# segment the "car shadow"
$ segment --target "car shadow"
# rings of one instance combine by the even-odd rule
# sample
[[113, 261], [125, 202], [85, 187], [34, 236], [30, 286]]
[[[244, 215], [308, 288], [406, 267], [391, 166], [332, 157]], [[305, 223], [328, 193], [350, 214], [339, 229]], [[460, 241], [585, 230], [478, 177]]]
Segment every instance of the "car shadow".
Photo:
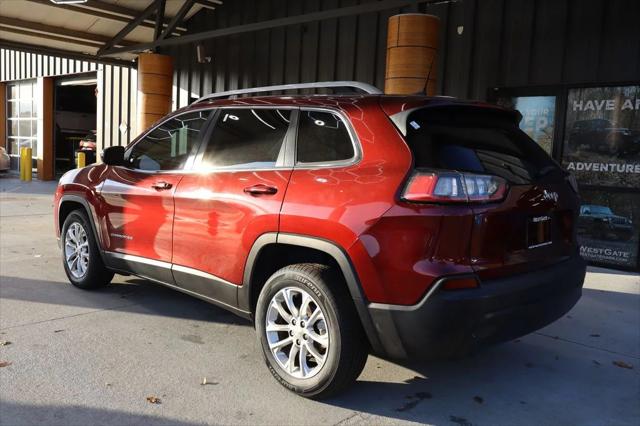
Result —
[[124, 411], [89, 407], [78, 405], [70, 405], [64, 406], [60, 405], [26, 404], [5, 401], [0, 402], [1, 419], [0, 423], [10, 425], [30, 425], [39, 424], [67, 426], [76, 425], [82, 426], [91, 424], [96, 425], [110, 424], [117, 425], [160, 425], [193, 426], [201, 423], [186, 422], [154, 415], [136, 414]]
[[250, 322], [214, 305], [177, 291], [144, 279], [133, 277], [122, 277], [118, 281], [100, 289], [89, 291], [77, 289], [67, 282], [60, 282], [2, 276], [1, 295], [2, 299], [11, 299], [31, 302], [100, 310], [101, 309], [151, 315], [166, 316], [192, 320], [239, 325], [251, 325]]

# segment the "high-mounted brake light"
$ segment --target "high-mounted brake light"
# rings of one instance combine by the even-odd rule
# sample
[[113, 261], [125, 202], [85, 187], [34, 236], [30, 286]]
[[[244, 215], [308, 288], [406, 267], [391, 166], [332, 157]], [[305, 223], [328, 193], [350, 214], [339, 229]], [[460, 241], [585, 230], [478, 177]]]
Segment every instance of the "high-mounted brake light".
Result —
[[506, 194], [508, 186], [505, 180], [497, 176], [468, 173], [424, 171], [416, 170], [409, 179], [402, 195], [403, 200], [415, 202], [437, 202], [441, 203], [452, 202], [458, 203], [475, 202], [485, 202], [501, 200]]

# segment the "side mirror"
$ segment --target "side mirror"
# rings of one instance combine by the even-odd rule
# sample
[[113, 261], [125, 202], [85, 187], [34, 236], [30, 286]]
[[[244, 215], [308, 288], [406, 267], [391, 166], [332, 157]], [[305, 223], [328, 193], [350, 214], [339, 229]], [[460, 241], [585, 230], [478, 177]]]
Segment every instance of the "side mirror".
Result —
[[103, 150], [101, 157], [104, 164], [111, 165], [124, 165], [124, 158], [125, 148], [121, 146], [112, 146]]

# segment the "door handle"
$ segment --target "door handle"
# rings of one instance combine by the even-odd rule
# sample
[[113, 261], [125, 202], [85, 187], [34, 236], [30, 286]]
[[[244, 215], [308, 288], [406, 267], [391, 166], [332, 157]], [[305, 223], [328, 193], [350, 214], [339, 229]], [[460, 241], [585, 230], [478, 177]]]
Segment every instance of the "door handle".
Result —
[[273, 195], [277, 193], [277, 188], [275, 187], [262, 184], [258, 184], [248, 187], [244, 188], [244, 192], [251, 195], [255, 196], [266, 195]]
[[173, 185], [169, 183], [164, 181], [158, 181], [160, 182], [155, 182], [155, 183], [151, 185], [151, 187], [157, 190], [167, 190], [171, 188], [172, 186]]

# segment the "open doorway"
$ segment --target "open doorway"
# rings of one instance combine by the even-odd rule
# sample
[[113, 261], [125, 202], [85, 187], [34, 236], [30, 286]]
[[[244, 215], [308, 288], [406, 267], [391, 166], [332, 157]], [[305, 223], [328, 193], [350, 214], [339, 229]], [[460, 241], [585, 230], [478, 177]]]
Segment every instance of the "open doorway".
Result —
[[55, 172], [58, 176], [71, 169], [76, 167], [77, 152], [84, 151], [87, 165], [96, 162], [96, 127], [97, 121], [96, 72], [73, 76], [57, 78], [55, 89], [54, 132]]

